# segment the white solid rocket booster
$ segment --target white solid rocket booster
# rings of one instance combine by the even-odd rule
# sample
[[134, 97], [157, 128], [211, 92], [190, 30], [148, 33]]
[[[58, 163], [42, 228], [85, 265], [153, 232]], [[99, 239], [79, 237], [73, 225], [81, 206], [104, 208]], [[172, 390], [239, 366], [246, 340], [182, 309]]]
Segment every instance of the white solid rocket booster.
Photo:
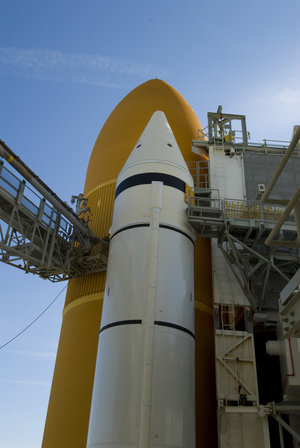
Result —
[[151, 448], [193, 448], [195, 444], [194, 349], [194, 233], [187, 221], [185, 197], [186, 184], [192, 188], [193, 181], [164, 113], [157, 110], [153, 115], [119, 175], [117, 182], [107, 274], [90, 419], [87, 448]]

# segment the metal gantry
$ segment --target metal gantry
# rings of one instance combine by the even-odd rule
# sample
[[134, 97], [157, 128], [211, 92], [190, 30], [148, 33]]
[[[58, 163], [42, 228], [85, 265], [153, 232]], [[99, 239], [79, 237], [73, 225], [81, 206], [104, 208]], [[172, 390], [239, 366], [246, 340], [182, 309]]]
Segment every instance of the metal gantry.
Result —
[[[207, 117], [208, 123], [207, 127], [198, 131], [198, 139], [192, 141], [192, 151], [200, 155], [207, 153], [209, 146], [222, 147], [225, 152], [232, 150], [237, 153], [245, 151], [262, 152], [268, 154], [278, 154], [285, 155], [290, 143], [289, 141], [283, 141], [267, 139], [263, 139], [262, 143], [250, 141], [250, 134], [247, 130], [246, 123], [246, 116], [242, 115], [223, 113], [222, 106], [219, 106], [217, 112], [208, 112]], [[300, 146], [298, 143], [297, 148], [298, 155], [300, 153]]]
[[[203, 162], [191, 162], [189, 168], [194, 178], [195, 192], [189, 197], [187, 212], [188, 220], [200, 236], [214, 239], [212, 246], [213, 255], [217, 245], [249, 303], [248, 307], [232, 297], [232, 304], [225, 293], [224, 303], [217, 292], [214, 311], [218, 410], [218, 421], [220, 425], [230, 425], [230, 419], [224, 414], [231, 413], [239, 417], [239, 422], [242, 422], [242, 414], [256, 413], [261, 419], [261, 425], [265, 438], [265, 446], [269, 446], [267, 417], [273, 417], [278, 423], [280, 447], [284, 448], [284, 431], [290, 434], [296, 443], [300, 441], [300, 435], [292, 420], [288, 423], [281, 414], [300, 414], [300, 402], [270, 403], [266, 406], [256, 405], [254, 390], [245, 380], [256, 376], [256, 368], [248, 349], [246, 358], [240, 346], [240, 340], [253, 341], [253, 331], [275, 331], [281, 320], [283, 337], [299, 337], [300, 327], [300, 246], [299, 242], [300, 228], [300, 192], [299, 187], [290, 201], [276, 198], [267, 198], [271, 189], [263, 184], [258, 184], [257, 199], [266, 191], [261, 200], [232, 199], [220, 196], [219, 190], [210, 188], [211, 185], [223, 187], [222, 181], [215, 182], [216, 169], [210, 177], [208, 160]], [[283, 160], [275, 177], [274, 185], [289, 156], [300, 150], [298, 142], [300, 135], [300, 128], [296, 129], [291, 144], [280, 147], [265, 142], [264, 147], [249, 143], [243, 116], [223, 115], [221, 109], [215, 114], [208, 114], [208, 136], [199, 141], [193, 141], [193, 152], [199, 155], [214, 155], [214, 151], [233, 157], [238, 154], [245, 162], [247, 151], [284, 155]], [[237, 135], [233, 130], [232, 121], [241, 120], [241, 139], [237, 142]], [[246, 186], [245, 181], [245, 190], [239, 191], [240, 197], [245, 198]], [[219, 443], [229, 444], [230, 436]], [[218, 257], [214, 261], [217, 278]], [[250, 189], [249, 197], [255, 197]], [[224, 173], [220, 170], [220, 178]], [[284, 396], [283, 399], [292, 399]]]
[[[108, 245], [106, 241], [98, 238], [88, 227], [86, 221], [80, 218], [49, 189], [38, 180], [28, 168], [20, 163], [4, 143], [0, 142], [1, 156], [6, 158], [10, 162], [14, 161], [15, 168], [22, 172], [22, 176], [3, 165], [4, 161], [0, 160], [0, 261], [9, 264], [25, 271], [37, 274], [54, 282], [68, 279], [90, 273], [106, 270], [108, 251]], [[40, 191], [46, 194], [41, 195]]]
[[[201, 189], [195, 188], [195, 195], [189, 198], [187, 214], [189, 223], [193, 226], [200, 236], [217, 239], [219, 248], [227, 261], [231, 269], [252, 307], [255, 311], [263, 307], [267, 283], [271, 272], [276, 272], [283, 280], [283, 286], [298, 269], [300, 261], [299, 248], [285, 246], [285, 240], [297, 240], [297, 230], [293, 216], [289, 217], [281, 229], [281, 244], [270, 248], [263, 244], [284, 211], [282, 206], [254, 201], [247, 201], [219, 198], [218, 191], [207, 188]], [[263, 287], [258, 298], [254, 298], [254, 292], [250, 282], [257, 277], [258, 271], [264, 276]]]
[[260, 200], [253, 201], [224, 198], [219, 198], [219, 191], [210, 188], [209, 161], [193, 162], [188, 163], [195, 185], [195, 196], [190, 198], [187, 211], [189, 222], [202, 237], [217, 238], [219, 248], [227, 261], [233, 273], [254, 310], [260, 310], [264, 307], [268, 283], [275, 272], [279, 276], [282, 289], [300, 267], [300, 244], [299, 240], [300, 230], [300, 186], [297, 190], [290, 201], [268, 198], [291, 154], [300, 154], [300, 126], [294, 126], [294, 134], [291, 142], [276, 142], [272, 140], [264, 140], [263, 145], [249, 142], [245, 115], [223, 114], [221, 105], [215, 113], [208, 113], [207, 136], [203, 133], [198, 140], [192, 141], [192, 151], [207, 158], [209, 149], [222, 150], [226, 156], [233, 157], [246, 151], [282, 155], [282, 159], [265, 192], [263, 187]]
[[261, 410], [262, 414], [267, 415], [273, 417], [277, 421], [278, 425], [279, 436], [280, 448], [284, 448], [285, 444], [284, 445], [283, 428], [292, 436], [295, 441], [300, 442], [300, 433], [296, 431], [292, 428], [290, 424], [282, 418], [282, 415], [295, 415], [300, 416], [300, 402], [290, 402], [286, 401], [288, 402], [283, 402], [279, 403], [271, 402], [264, 406], [261, 406]]

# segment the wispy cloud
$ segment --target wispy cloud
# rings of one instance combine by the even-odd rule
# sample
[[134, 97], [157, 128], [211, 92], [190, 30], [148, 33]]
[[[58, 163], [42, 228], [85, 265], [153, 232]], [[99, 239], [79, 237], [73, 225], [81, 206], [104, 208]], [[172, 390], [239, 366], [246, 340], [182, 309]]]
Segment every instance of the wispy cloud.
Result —
[[282, 70], [281, 73], [277, 73], [270, 75], [269, 79], [260, 79], [258, 84], [253, 86], [244, 92], [244, 108], [247, 112], [248, 124], [252, 126], [248, 130], [255, 129], [261, 138], [277, 138], [287, 140], [291, 139], [293, 125], [300, 124], [300, 79], [299, 74], [300, 64], [288, 70]]
[[129, 79], [133, 77], [146, 79], [146, 78], [165, 75], [165, 70], [155, 68], [152, 64], [143, 63], [122, 59], [108, 57], [97, 54], [65, 53], [56, 50], [30, 49], [22, 49], [14, 47], [0, 47], [0, 74], [43, 80], [59, 82], [70, 82], [96, 85], [104, 87], [123, 87]]
[[45, 352], [37, 351], [19, 350], [5, 350], [5, 353], [16, 355], [31, 357], [38, 358], [42, 358], [54, 360], [56, 356], [56, 353], [54, 352]]
[[297, 104], [300, 106], [300, 87], [283, 87], [278, 91], [277, 96], [278, 101], [286, 105], [290, 105]]
[[50, 387], [51, 383], [47, 381], [26, 380], [14, 380], [0, 379], [0, 383], [12, 384], [17, 385], [39, 386], [43, 386]]

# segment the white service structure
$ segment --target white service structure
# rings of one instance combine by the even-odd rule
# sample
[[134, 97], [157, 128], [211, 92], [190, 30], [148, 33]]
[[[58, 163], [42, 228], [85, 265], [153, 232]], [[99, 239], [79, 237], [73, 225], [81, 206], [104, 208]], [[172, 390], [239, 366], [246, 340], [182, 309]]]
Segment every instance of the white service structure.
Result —
[[[212, 239], [212, 254], [214, 306], [218, 313], [219, 319], [215, 320], [216, 389], [218, 406], [218, 426], [219, 448], [270, 448], [270, 443], [268, 425], [268, 416], [263, 413], [259, 402], [256, 361], [254, 343], [254, 334], [246, 329], [238, 332], [235, 328], [235, 321], [238, 311], [245, 315], [250, 308], [250, 304], [235, 275], [233, 270], [226, 261], [221, 251], [217, 239]], [[246, 192], [243, 153], [237, 153], [229, 148], [225, 148], [211, 145], [209, 149], [210, 179], [209, 185], [213, 192], [218, 192], [218, 197], [222, 199], [225, 205], [230, 206], [230, 202], [243, 204], [246, 198]], [[243, 404], [242, 397], [246, 397], [247, 405]]]
[[153, 115], [118, 176], [112, 226], [110, 230], [110, 249], [93, 393], [87, 448], [98, 448], [160, 447], [193, 448], [195, 443], [194, 336], [194, 233], [187, 221], [185, 195], [186, 187], [193, 188], [193, 181], [171, 129], [163, 112], [157, 111]]

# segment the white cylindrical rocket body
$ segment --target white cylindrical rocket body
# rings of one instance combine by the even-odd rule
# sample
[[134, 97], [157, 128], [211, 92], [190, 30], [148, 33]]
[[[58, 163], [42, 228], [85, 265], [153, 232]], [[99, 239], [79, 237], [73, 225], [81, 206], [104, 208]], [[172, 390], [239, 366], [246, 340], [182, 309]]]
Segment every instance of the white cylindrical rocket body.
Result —
[[194, 234], [186, 219], [185, 186], [193, 187], [193, 181], [163, 111], [157, 111], [152, 117], [118, 177], [112, 227], [105, 293], [100, 332], [87, 446], [92, 448], [146, 448], [150, 447], [171, 448], [194, 448], [195, 442], [194, 345]]

